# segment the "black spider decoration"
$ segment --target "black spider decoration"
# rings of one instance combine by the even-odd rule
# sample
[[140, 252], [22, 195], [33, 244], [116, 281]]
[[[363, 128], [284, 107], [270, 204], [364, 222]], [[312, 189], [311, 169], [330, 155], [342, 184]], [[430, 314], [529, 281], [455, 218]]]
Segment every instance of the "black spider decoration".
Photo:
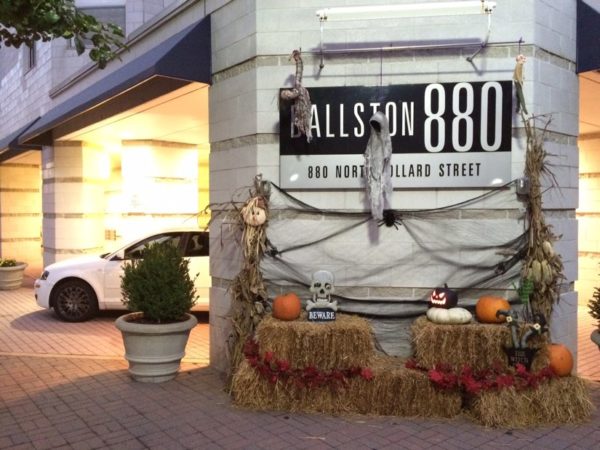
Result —
[[393, 210], [388, 209], [383, 211], [383, 219], [378, 221], [378, 227], [384, 225], [388, 227], [392, 227], [392, 226], [398, 230], [398, 226], [403, 225], [401, 218], [398, 214], [398, 217]]

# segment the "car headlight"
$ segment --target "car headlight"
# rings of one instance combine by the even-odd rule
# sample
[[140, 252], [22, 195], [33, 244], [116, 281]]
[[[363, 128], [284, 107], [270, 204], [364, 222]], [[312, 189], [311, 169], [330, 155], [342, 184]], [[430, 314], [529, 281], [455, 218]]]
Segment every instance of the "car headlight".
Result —
[[47, 280], [48, 276], [49, 276], [49, 272], [46, 270], [44, 270], [40, 277], [41, 280]]

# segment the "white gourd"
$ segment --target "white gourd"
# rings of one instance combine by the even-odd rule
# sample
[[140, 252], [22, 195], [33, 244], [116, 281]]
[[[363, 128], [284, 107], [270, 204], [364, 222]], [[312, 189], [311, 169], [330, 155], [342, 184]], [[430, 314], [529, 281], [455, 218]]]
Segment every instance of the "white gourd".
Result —
[[440, 308], [432, 307], [427, 310], [427, 318], [431, 321], [435, 323], [442, 324], [464, 324], [470, 322], [472, 318], [472, 314], [467, 310], [463, 308], [457, 307], [449, 309]]

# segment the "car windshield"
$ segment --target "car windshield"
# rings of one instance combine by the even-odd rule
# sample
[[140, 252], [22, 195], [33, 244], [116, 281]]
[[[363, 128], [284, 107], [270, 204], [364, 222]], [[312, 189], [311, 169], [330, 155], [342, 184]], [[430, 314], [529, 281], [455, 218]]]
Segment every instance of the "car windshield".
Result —
[[181, 237], [181, 233], [165, 233], [150, 237], [139, 242], [125, 249], [124, 255], [126, 259], [138, 259], [143, 257], [143, 252], [148, 245], [155, 243], [159, 243], [168, 242], [175, 246], [175, 247], [179, 247]]

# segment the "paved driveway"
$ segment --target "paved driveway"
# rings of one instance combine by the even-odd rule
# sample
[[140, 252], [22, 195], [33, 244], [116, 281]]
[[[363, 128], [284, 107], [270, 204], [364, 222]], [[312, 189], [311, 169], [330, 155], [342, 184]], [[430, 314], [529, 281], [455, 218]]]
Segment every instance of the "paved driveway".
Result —
[[[522, 430], [484, 428], [462, 418], [451, 420], [359, 416], [339, 417], [283, 412], [257, 412], [235, 408], [224, 391], [222, 376], [206, 366], [208, 351], [208, 326], [206, 318], [193, 330], [183, 371], [172, 381], [156, 385], [133, 382], [128, 375], [121, 339], [113, 324], [118, 313], [103, 314], [100, 318], [81, 324], [68, 324], [56, 320], [51, 313], [35, 306], [32, 289], [25, 288], [15, 291], [0, 291], [0, 449], [22, 450], [37, 449], [282, 449], [494, 449], [596, 449], [600, 440], [600, 411], [596, 411], [590, 421], [580, 425], [544, 427]], [[592, 401], [600, 407], [600, 383], [590, 383]], [[597, 365], [590, 364], [588, 370], [594, 370]]]
[[[106, 359], [123, 359], [124, 351], [121, 335], [114, 325], [114, 320], [125, 311], [102, 312], [99, 317], [84, 323], [67, 323], [57, 320], [52, 311], [39, 308], [35, 302], [32, 288], [22, 288], [17, 290], [7, 291], [0, 291], [0, 354], [11, 355], [24, 355], [91, 357]], [[208, 365], [209, 345], [208, 314], [198, 314], [200, 324], [192, 330], [184, 361], [186, 365]]]

